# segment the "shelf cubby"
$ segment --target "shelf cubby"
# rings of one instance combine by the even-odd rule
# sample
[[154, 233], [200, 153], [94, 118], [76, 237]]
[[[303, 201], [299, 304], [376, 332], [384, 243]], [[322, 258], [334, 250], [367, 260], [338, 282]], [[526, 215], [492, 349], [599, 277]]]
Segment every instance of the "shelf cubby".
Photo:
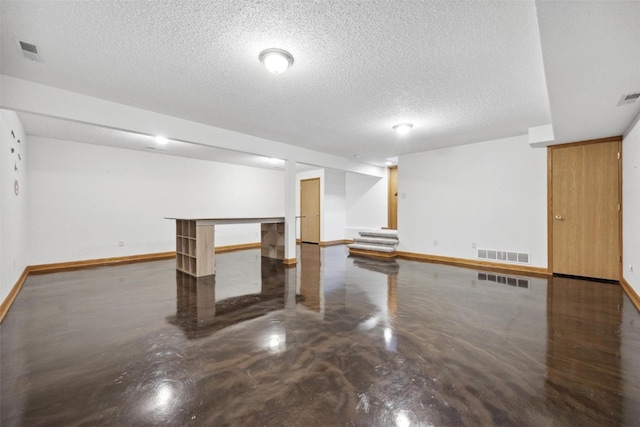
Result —
[[190, 257], [189, 258], [189, 273], [193, 275], [195, 274], [193, 273], [197, 273], [197, 267], [198, 267], [196, 258]]

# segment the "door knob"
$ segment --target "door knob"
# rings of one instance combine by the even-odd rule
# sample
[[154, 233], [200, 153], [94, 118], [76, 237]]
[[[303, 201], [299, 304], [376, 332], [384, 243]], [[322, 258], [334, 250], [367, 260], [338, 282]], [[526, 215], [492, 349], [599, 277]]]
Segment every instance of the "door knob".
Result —
[[555, 215], [555, 219], [558, 220], [563, 220], [563, 217], [560, 215]]

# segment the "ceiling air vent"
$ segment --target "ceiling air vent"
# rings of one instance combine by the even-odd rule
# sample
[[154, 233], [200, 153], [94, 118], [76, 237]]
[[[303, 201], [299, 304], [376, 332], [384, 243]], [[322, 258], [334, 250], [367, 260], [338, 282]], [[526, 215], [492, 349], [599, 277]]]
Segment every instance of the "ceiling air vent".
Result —
[[636, 92], [631, 94], [623, 95], [621, 98], [618, 104], [618, 106], [630, 104], [635, 103], [640, 97], [640, 92]]
[[19, 41], [19, 45], [25, 58], [35, 61], [39, 61], [38, 51], [36, 46], [33, 44], [28, 43], [23, 41]]

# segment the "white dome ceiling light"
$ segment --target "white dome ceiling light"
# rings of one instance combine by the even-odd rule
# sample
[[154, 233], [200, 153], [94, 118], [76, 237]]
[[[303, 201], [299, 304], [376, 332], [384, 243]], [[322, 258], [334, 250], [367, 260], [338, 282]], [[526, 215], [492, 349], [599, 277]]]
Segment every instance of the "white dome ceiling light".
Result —
[[259, 54], [259, 59], [270, 73], [279, 74], [284, 73], [294, 62], [293, 56], [288, 52], [284, 50], [275, 48], [271, 48], [263, 51]]
[[409, 123], [401, 123], [393, 126], [393, 128], [398, 134], [403, 135], [409, 133], [413, 126], [413, 124]]

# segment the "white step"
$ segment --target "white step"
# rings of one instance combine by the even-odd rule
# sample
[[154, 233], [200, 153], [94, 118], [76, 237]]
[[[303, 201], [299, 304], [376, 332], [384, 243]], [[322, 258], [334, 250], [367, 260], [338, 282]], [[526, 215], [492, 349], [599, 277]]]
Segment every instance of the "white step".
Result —
[[358, 249], [372, 251], [389, 253], [395, 251], [395, 247], [387, 245], [377, 245], [354, 243], [347, 246], [351, 249]]
[[356, 237], [353, 241], [357, 243], [370, 244], [395, 245], [399, 243], [398, 239], [394, 238], [368, 237]]
[[397, 240], [397, 230], [384, 230], [380, 229], [382, 230], [377, 230], [363, 231], [359, 232], [360, 236], [365, 237], [391, 238], [396, 238]]

